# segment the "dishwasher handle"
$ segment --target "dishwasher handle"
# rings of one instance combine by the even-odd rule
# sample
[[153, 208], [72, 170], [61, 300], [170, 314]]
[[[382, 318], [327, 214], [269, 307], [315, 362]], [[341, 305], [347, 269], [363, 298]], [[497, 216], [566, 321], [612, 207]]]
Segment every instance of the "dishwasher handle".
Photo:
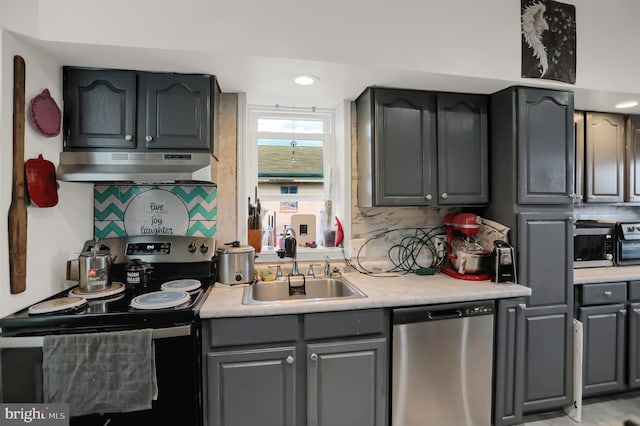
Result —
[[463, 311], [460, 309], [451, 309], [453, 310], [431, 311], [427, 312], [427, 316], [429, 320], [441, 320], [446, 319], [459, 318], [463, 316]]
[[456, 303], [436, 305], [429, 305], [416, 307], [402, 308], [397, 308], [392, 311], [392, 321], [394, 325], [414, 323], [430, 321], [447, 320], [487, 315], [494, 315], [494, 300], [480, 301]]

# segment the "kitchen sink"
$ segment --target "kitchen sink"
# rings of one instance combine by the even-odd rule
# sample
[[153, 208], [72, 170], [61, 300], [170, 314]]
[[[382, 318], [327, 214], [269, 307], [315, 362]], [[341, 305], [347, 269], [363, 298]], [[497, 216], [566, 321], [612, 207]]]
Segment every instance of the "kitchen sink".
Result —
[[296, 276], [289, 279], [285, 278], [282, 280], [262, 282], [258, 282], [244, 289], [242, 303], [247, 305], [258, 304], [283, 304], [350, 299], [367, 297], [364, 293], [350, 283], [340, 278], [308, 278], [301, 276]]

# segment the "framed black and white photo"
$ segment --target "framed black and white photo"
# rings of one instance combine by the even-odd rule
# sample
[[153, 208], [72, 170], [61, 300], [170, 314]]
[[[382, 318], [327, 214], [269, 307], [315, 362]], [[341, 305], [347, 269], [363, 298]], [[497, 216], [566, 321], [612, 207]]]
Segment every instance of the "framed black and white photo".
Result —
[[527, 78], [537, 78], [561, 81], [575, 85], [576, 73], [576, 29], [575, 6], [550, 0], [521, 0], [521, 24], [522, 58], [521, 76]]

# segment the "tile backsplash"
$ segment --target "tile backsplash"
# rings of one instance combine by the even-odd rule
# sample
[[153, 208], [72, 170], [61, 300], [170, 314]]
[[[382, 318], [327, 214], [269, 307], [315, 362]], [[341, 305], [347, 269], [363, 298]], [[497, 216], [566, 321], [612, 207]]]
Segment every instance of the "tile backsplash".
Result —
[[205, 185], [94, 185], [94, 238], [101, 238], [136, 235], [180, 235], [214, 237], [216, 233], [217, 223], [217, 186]]

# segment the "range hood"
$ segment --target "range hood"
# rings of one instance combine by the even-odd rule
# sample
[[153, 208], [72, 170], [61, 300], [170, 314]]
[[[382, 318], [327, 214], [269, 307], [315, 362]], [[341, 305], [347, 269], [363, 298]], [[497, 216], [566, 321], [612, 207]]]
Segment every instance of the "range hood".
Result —
[[212, 183], [211, 176], [211, 153], [141, 152], [112, 152], [62, 151], [60, 155], [60, 160], [57, 169], [57, 179], [64, 181], [89, 182], [118, 182], [122, 181], [140, 183], [164, 183], [187, 182], [191, 181]]

